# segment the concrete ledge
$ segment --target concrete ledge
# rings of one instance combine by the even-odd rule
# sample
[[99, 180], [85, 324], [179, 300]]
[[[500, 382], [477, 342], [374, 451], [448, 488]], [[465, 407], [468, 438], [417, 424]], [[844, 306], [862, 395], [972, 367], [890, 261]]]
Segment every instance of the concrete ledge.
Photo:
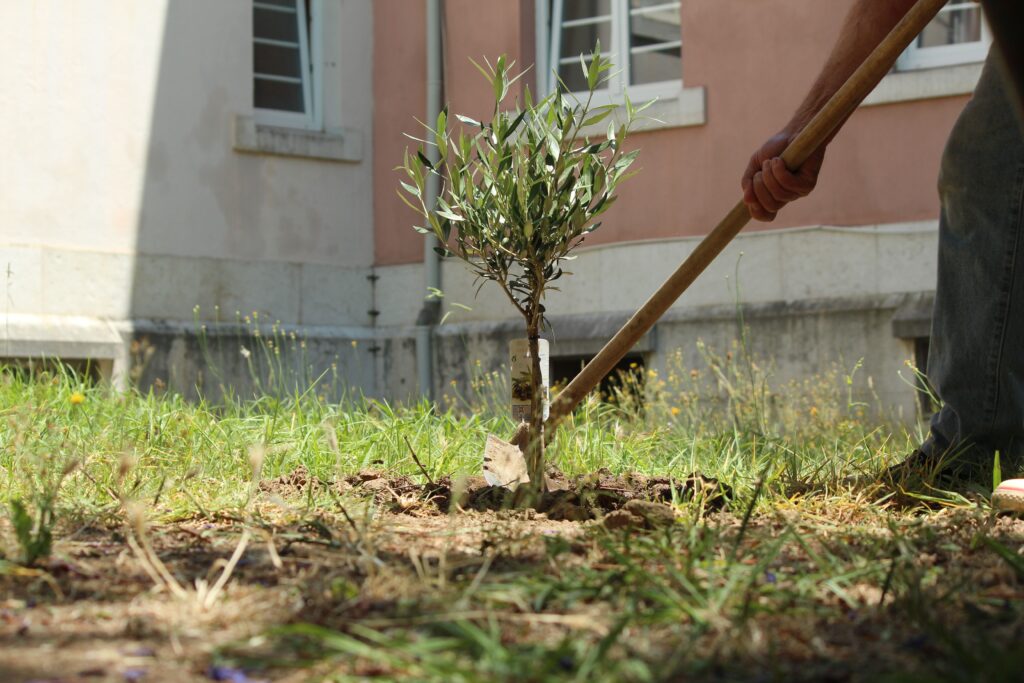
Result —
[[256, 123], [252, 117], [237, 115], [233, 122], [233, 148], [238, 152], [309, 158], [314, 159], [339, 162], [361, 162], [363, 158], [363, 137], [361, 131], [351, 128], [344, 128], [334, 131], [320, 132], [270, 126]]
[[[584, 356], [596, 354], [630, 317], [628, 313], [614, 313], [552, 317], [550, 321], [551, 329], [542, 335], [552, 342], [553, 356]], [[525, 336], [521, 319], [510, 320], [444, 325], [438, 328], [437, 335], [442, 338], [469, 335], [493, 336], [514, 338]], [[654, 351], [656, 346], [653, 329], [640, 339], [634, 347], [634, 351], [646, 353]]]
[[931, 332], [932, 312], [934, 301], [934, 294], [927, 293], [910, 299], [901, 305], [894, 314], [892, 320], [892, 331], [894, 337], [904, 339], [925, 338], [930, 336]]
[[[753, 231], [739, 235], [673, 306], [673, 310], [690, 310], [717, 305], [733, 312], [736, 299], [748, 304], [826, 299], [831, 300], [927, 291], [935, 287], [937, 220], [849, 228], [824, 226]], [[609, 244], [580, 249], [570, 268], [574, 275], [558, 282], [561, 291], [551, 291], [545, 304], [552, 319], [581, 314], [597, 315], [633, 310], [645, 301], [697, 246], [702, 236]], [[474, 278], [461, 261], [446, 258], [442, 266], [443, 308], [448, 317], [447, 325], [511, 319], [515, 314], [499, 289], [488, 283], [478, 292]], [[383, 311], [377, 323], [388, 326], [411, 324], [422, 299], [422, 264], [378, 267], [376, 307]]]
[[293, 332], [300, 337], [309, 338], [337, 339], [345, 342], [358, 341], [371, 341], [379, 336], [373, 328], [366, 326], [347, 326], [278, 324], [264, 323], [247, 325], [230, 322], [189, 321], [154, 319], [135, 319], [128, 321], [120, 321], [109, 324], [122, 334], [156, 334], [190, 336], [197, 336], [201, 334], [211, 337], [248, 335], [257, 330], [265, 337], [270, 336], [275, 330], [279, 333], [287, 335]]
[[114, 360], [120, 357], [123, 347], [122, 337], [114, 324], [108, 321], [88, 317], [12, 314], [3, 316], [0, 325], [0, 358], [37, 358], [96, 359]]
[[861, 106], [873, 106], [893, 103], [963, 95], [972, 93], [981, 74], [982, 63], [969, 64], [908, 71], [895, 71], [887, 75], [864, 101]]
[[[920, 299], [930, 297], [930, 292], [911, 292], [891, 294], [805, 299], [790, 301], [781, 301], [742, 303], [739, 310], [745, 319], [762, 318], [775, 318], [833, 313], [849, 313], [861, 311], [900, 310], [907, 305]], [[736, 305], [710, 305], [684, 309], [670, 309], [658, 323], [735, 320], [739, 317]]]
[[[745, 319], [781, 318], [825, 314], [840, 314], [864, 311], [893, 311], [894, 336], [905, 338], [928, 335], [927, 331], [923, 334], [896, 334], [897, 325], [907, 320], [919, 326], [922, 313], [929, 325], [932, 295], [929, 291], [891, 294], [745, 303], [739, 306], [718, 304], [670, 309], [634, 347], [634, 351], [645, 353], [657, 350], [656, 329], [663, 324], [736, 321], [740, 311]], [[543, 334], [552, 344], [552, 355], [593, 355], [612, 337], [631, 316], [631, 311], [551, 317], [551, 330]], [[442, 339], [469, 336], [492, 337], [522, 337], [522, 322], [518, 318], [498, 321], [467, 322], [440, 326], [435, 334]]]
[[[706, 103], [706, 89], [702, 87], [681, 88], [676, 95], [659, 99], [641, 114], [634, 124], [633, 131], [637, 132], [702, 125], [707, 122]], [[626, 121], [625, 105], [620, 105], [603, 122], [582, 128], [581, 135], [589, 136], [604, 136], [607, 131], [609, 121], [615, 121], [616, 125], [620, 125]], [[639, 96], [631, 99], [637, 105], [647, 100]]]

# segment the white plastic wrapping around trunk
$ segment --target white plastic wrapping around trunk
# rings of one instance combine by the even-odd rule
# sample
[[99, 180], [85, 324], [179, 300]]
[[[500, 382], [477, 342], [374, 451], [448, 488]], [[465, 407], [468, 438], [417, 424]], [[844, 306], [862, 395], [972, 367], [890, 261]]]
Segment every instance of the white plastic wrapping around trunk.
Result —
[[[510, 342], [511, 393], [510, 403], [512, 419], [516, 421], [530, 421], [532, 415], [531, 408], [531, 382], [532, 364], [529, 352], [529, 339], [517, 339]], [[549, 389], [550, 385], [549, 358], [549, 346], [547, 340], [539, 339], [539, 348], [544, 419], [548, 419], [550, 403]]]

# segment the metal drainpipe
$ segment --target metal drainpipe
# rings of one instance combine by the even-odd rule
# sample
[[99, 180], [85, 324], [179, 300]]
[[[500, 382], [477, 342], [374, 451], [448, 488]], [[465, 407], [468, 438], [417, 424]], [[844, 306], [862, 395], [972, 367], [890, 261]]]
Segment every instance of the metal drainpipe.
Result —
[[535, 93], [537, 100], [547, 95], [547, 86], [549, 77], [548, 54], [550, 42], [549, 37], [549, 0], [535, 0], [535, 9], [534, 14], [535, 24], [534, 29], [535, 41], [535, 62], [534, 66], [535, 80]]
[[[427, 0], [426, 25], [427, 79], [426, 83], [427, 95], [426, 123], [433, 126], [441, 109], [442, 90], [443, 86], [441, 20], [442, 5], [441, 0]], [[435, 297], [424, 301], [416, 320], [416, 353], [420, 394], [429, 399], [433, 399], [433, 331], [440, 317], [441, 301]], [[433, 250], [439, 244], [434, 236], [426, 236], [424, 243], [425, 288], [430, 292], [441, 289], [440, 256]], [[431, 173], [427, 178], [425, 199], [428, 208], [435, 205], [439, 189], [439, 178]], [[425, 153], [433, 164], [439, 159], [437, 147], [427, 146]]]

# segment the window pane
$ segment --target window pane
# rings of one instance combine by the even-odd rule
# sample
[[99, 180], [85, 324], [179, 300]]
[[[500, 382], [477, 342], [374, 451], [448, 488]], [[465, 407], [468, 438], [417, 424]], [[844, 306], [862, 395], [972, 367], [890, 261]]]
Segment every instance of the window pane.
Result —
[[680, 80], [682, 76], [681, 48], [677, 46], [660, 50], [637, 53], [631, 55], [631, 83], [635, 85], [641, 84], [675, 80]]
[[577, 60], [576, 62], [568, 64], [564, 64], [559, 67], [559, 76], [565, 84], [565, 89], [571, 92], [578, 92], [588, 90], [588, 85], [585, 77], [582, 72], [582, 68]]
[[[578, 59], [581, 54], [590, 55], [600, 40], [602, 51], [607, 56], [612, 47], [613, 40], [611, 12], [611, 0], [564, 0], [559, 55], [560, 60], [568, 60], [558, 65], [558, 72], [569, 91], [583, 91], [588, 87]], [[585, 22], [580, 24], [572, 24], [580, 21]]]
[[254, 43], [254, 67], [256, 74], [266, 74], [301, 78], [301, 57], [299, 49], [274, 45]]
[[656, 3], [649, 0], [632, 0], [634, 10], [630, 15], [630, 46], [635, 47], [658, 43], [678, 41], [681, 39], [680, 16], [680, 9], [678, 5], [665, 7], [665, 3]]
[[680, 4], [661, 0], [630, 0], [629, 25], [630, 55], [630, 84], [641, 84], [681, 79], [682, 69]]
[[603, 53], [607, 53], [611, 48], [611, 25], [610, 21], [594, 24], [563, 28], [561, 40], [560, 58], [577, 57], [581, 54], [588, 54], [592, 53], [597, 41], [600, 40]]
[[308, 6], [304, 0], [253, 0], [253, 34], [254, 106], [258, 109], [274, 110], [307, 114], [308, 86], [309, 71], [304, 71], [303, 63], [307, 56], [307, 25], [299, 25], [303, 18], [303, 12]]
[[982, 15], [980, 7], [962, 7], [963, 2], [956, 2], [958, 8], [944, 11], [931, 21], [920, 35], [917, 43], [919, 47], [935, 47], [982, 41], [982, 32], [981, 27]]
[[284, 12], [263, 8], [256, 6], [254, 10], [254, 37], [295, 43], [299, 41], [298, 28], [298, 14], [293, 12]]
[[300, 113], [304, 112], [304, 105], [303, 88], [301, 83], [294, 83], [272, 80], [256, 77], [254, 81], [254, 103], [257, 108], [290, 111]]
[[611, 0], [564, 0], [563, 5], [563, 22], [610, 15], [611, 11]]

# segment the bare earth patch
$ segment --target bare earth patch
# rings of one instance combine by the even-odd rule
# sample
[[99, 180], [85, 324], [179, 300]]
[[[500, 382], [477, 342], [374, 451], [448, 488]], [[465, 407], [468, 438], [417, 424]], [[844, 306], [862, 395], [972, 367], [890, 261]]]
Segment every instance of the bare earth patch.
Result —
[[[75, 681], [306, 680], [316, 675], [389, 680], [559, 680], [584, 675], [590, 680], [789, 680], [874, 681], [896, 672], [922, 680], [1005, 680], [1024, 662], [1018, 643], [1024, 642], [1024, 520], [991, 516], [978, 508], [898, 511], [826, 498], [797, 499], [744, 521], [744, 511], [716, 511], [697, 484], [604, 474], [567, 481], [546, 512], [501, 509], [498, 493], [476, 480], [425, 484], [368, 471], [330, 484], [300, 471], [264, 483], [249, 521], [225, 516], [152, 525], [147, 534], [157, 556], [190, 592], [197, 579], [215, 582], [246, 528], [253, 534], [221, 597], [208, 609], [157, 586], [126, 542], [125, 528], [64, 528], [52, 562], [40, 571], [5, 564], [0, 572], [0, 681]], [[558, 502], [577, 507], [582, 519], [566, 520]], [[321, 503], [304, 511], [312, 486]]]

